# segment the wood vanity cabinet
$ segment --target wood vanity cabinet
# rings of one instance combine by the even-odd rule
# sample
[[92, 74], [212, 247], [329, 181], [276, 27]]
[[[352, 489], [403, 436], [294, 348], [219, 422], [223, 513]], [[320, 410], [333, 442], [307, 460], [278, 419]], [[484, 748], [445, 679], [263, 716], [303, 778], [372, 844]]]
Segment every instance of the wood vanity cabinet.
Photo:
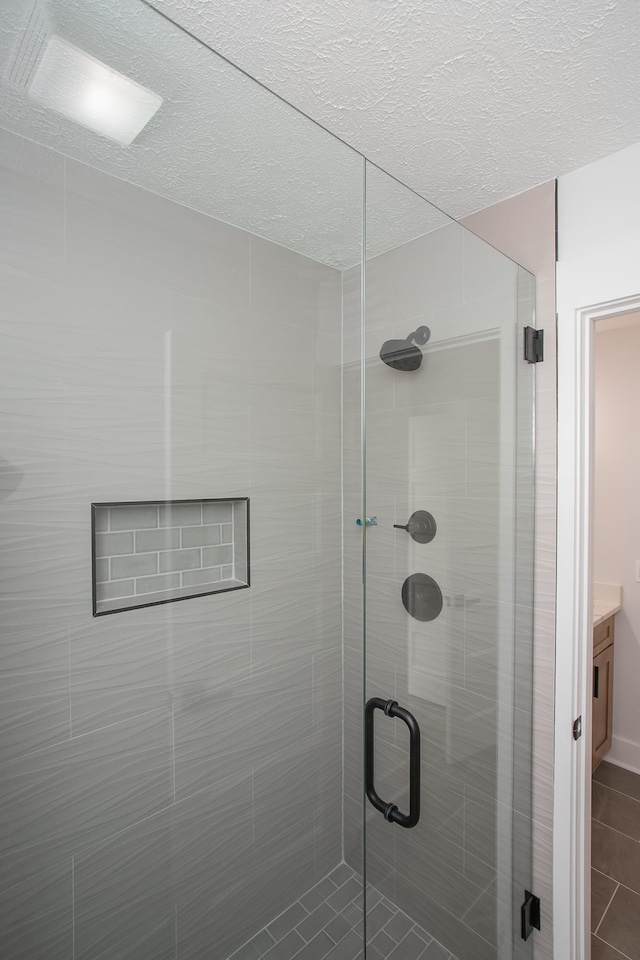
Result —
[[593, 692], [592, 725], [592, 771], [596, 768], [610, 748], [612, 740], [613, 684], [613, 661], [614, 615], [595, 627], [593, 633]]

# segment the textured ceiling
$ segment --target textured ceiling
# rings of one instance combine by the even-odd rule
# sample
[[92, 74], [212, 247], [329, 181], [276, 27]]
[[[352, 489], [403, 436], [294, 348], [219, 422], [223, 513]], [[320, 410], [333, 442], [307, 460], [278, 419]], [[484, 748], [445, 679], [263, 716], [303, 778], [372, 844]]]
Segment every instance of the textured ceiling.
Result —
[[[79, 160], [333, 266], [343, 269], [361, 260], [362, 226], [362, 157], [174, 25], [141, 0], [35, 0], [0, 0], [3, 15], [0, 19], [0, 125]], [[160, 110], [129, 148], [120, 146], [39, 105], [28, 96], [29, 56], [24, 64], [24, 39], [35, 8], [45, 22], [44, 34], [56, 33], [165, 98]], [[370, 256], [434, 229], [449, 219], [391, 178], [372, 171], [369, 217], [372, 241], [367, 247]], [[37, 70], [38, 54], [31, 65]]]
[[[13, 68], [35, 0], [0, 0], [0, 124], [75, 158], [332, 265], [342, 268], [360, 260], [362, 157], [176, 27], [173, 20], [456, 218], [640, 140], [640, 0], [429, 0], [179, 0], [38, 0], [48, 28], [163, 96], [162, 108], [129, 148], [120, 147], [33, 103]], [[368, 178], [369, 256], [446, 223], [445, 215], [377, 171]]]
[[156, 5], [244, 69], [454, 217], [460, 217], [640, 140], [640, 0], [325, 0], [151, 0]]

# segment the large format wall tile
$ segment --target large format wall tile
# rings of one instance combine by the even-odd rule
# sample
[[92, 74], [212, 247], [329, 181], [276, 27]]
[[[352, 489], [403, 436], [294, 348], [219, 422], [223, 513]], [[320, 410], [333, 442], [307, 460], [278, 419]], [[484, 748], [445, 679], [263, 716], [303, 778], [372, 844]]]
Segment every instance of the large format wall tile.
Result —
[[404, 334], [405, 338], [416, 327], [411, 327], [412, 320], [424, 314], [425, 309], [434, 310], [463, 302], [462, 230], [452, 224], [367, 261], [366, 290], [367, 326], [384, 328], [391, 322], [406, 321], [409, 327]]
[[49, 623], [29, 624], [21, 629], [9, 628], [4, 629], [0, 649], [0, 710], [2, 734], [0, 738], [0, 763], [44, 746], [70, 738], [69, 669], [69, 641], [67, 624]]
[[[425, 346], [421, 368], [415, 377], [396, 378], [393, 384], [396, 407], [416, 407], [431, 404], [467, 400], [472, 401], [471, 411], [479, 399], [497, 398], [499, 393], [499, 342], [495, 339], [486, 339], [475, 343], [459, 345], [452, 349]], [[449, 318], [442, 317], [436, 327], [429, 310], [429, 319], [425, 321], [433, 325], [432, 338], [446, 341]], [[371, 372], [375, 376], [394, 377], [394, 371], [379, 363], [370, 371], [367, 367], [369, 392], [377, 389], [377, 383], [370, 384]], [[382, 335], [376, 331], [379, 341]]]
[[256, 669], [268, 668], [275, 663], [285, 664], [289, 662], [309, 661], [310, 656], [323, 650], [338, 646], [341, 615], [339, 589], [339, 570], [334, 570], [323, 578], [314, 575], [304, 578], [292, 575], [292, 583], [285, 580], [266, 586], [252, 588], [251, 605], [252, 627], [252, 663]]
[[[334, 867], [342, 858], [341, 475], [341, 273], [2, 131], [0, 138], [0, 337], [0, 538], [5, 592], [1, 596], [0, 690], [2, 855], [0, 905], [14, 920], [3, 928], [1, 953], [9, 960], [69, 960], [73, 934], [76, 956], [88, 960], [114, 952], [125, 959], [226, 957]], [[250, 496], [252, 589], [91, 618], [90, 502], [236, 497]]]
[[[86, 619], [70, 628], [71, 699], [73, 731], [75, 735], [160, 707], [167, 708], [215, 689], [227, 681], [250, 673], [251, 647], [248, 597], [237, 593], [218, 596], [218, 618], [211, 618], [204, 598], [198, 598], [178, 606], [151, 608], [119, 614], [120, 629], [115, 637], [112, 617]], [[183, 610], [182, 616], [173, 611]]]
[[14, 960], [68, 960], [73, 954], [73, 862], [69, 857], [50, 869], [35, 875], [0, 892], [0, 952], [2, 956]]
[[339, 320], [341, 313], [341, 274], [297, 253], [271, 243], [256, 236], [251, 236], [251, 310], [255, 314], [337, 336], [339, 332]]
[[250, 236], [242, 231], [72, 160], [66, 159], [66, 255], [70, 263], [90, 267], [117, 278], [135, 279], [163, 289], [196, 296], [242, 309], [249, 308], [249, 288]]
[[175, 957], [175, 918], [172, 876], [173, 840], [171, 830], [171, 807], [144, 820], [75, 858], [74, 881], [75, 957], [88, 959], [111, 952], [123, 957], [163, 958]]
[[255, 764], [297, 743], [299, 738], [312, 731], [311, 663], [302, 661], [286, 665], [280, 664], [246, 679], [227, 683], [201, 697], [186, 701], [175, 707], [175, 762], [176, 796], [180, 799], [235, 773], [245, 773]]
[[311, 810], [314, 814], [322, 811], [328, 801], [334, 798], [341, 779], [335, 760], [341, 741], [338, 737], [326, 742], [317, 735], [302, 739], [298, 738], [291, 746], [255, 765], [253, 777], [253, 819], [254, 841], [258, 847], [277, 835], [283, 835], [283, 843], [290, 828], [307, 820]]
[[59, 155], [36, 144], [0, 130], [0, 165], [3, 169], [0, 184], [0, 260], [5, 264], [52, 276], [62, 263], [64, 255], [64, 159]]
[[173, 801], [171, 714], [158, 711], [29, 754], [5, 764], [0, 790], [2, 817], [2, 886], [53, 865], [168, 805]]

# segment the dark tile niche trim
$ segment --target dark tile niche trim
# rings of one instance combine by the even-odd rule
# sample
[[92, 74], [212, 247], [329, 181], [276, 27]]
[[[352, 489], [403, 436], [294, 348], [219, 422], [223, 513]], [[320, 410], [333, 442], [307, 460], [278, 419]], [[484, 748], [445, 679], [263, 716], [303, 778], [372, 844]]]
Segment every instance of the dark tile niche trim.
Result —
[[92, 579], [92, 611], [94, 617], [247, 588], [250, 584], [249, 515], [249, 497], [186, 500], [99, 502], [91, 504]]

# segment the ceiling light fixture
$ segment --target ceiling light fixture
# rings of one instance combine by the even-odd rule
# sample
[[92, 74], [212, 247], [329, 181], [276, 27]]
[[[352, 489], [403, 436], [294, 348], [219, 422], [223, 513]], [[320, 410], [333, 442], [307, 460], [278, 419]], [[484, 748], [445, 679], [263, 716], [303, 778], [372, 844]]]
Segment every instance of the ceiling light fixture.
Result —
[[29, 95], [35, 101], [122, 145], [130, 145], [162, 105], [162, 97], [91, 56], [54, 33], [49, 38], [46, 48], [29, 87]]

